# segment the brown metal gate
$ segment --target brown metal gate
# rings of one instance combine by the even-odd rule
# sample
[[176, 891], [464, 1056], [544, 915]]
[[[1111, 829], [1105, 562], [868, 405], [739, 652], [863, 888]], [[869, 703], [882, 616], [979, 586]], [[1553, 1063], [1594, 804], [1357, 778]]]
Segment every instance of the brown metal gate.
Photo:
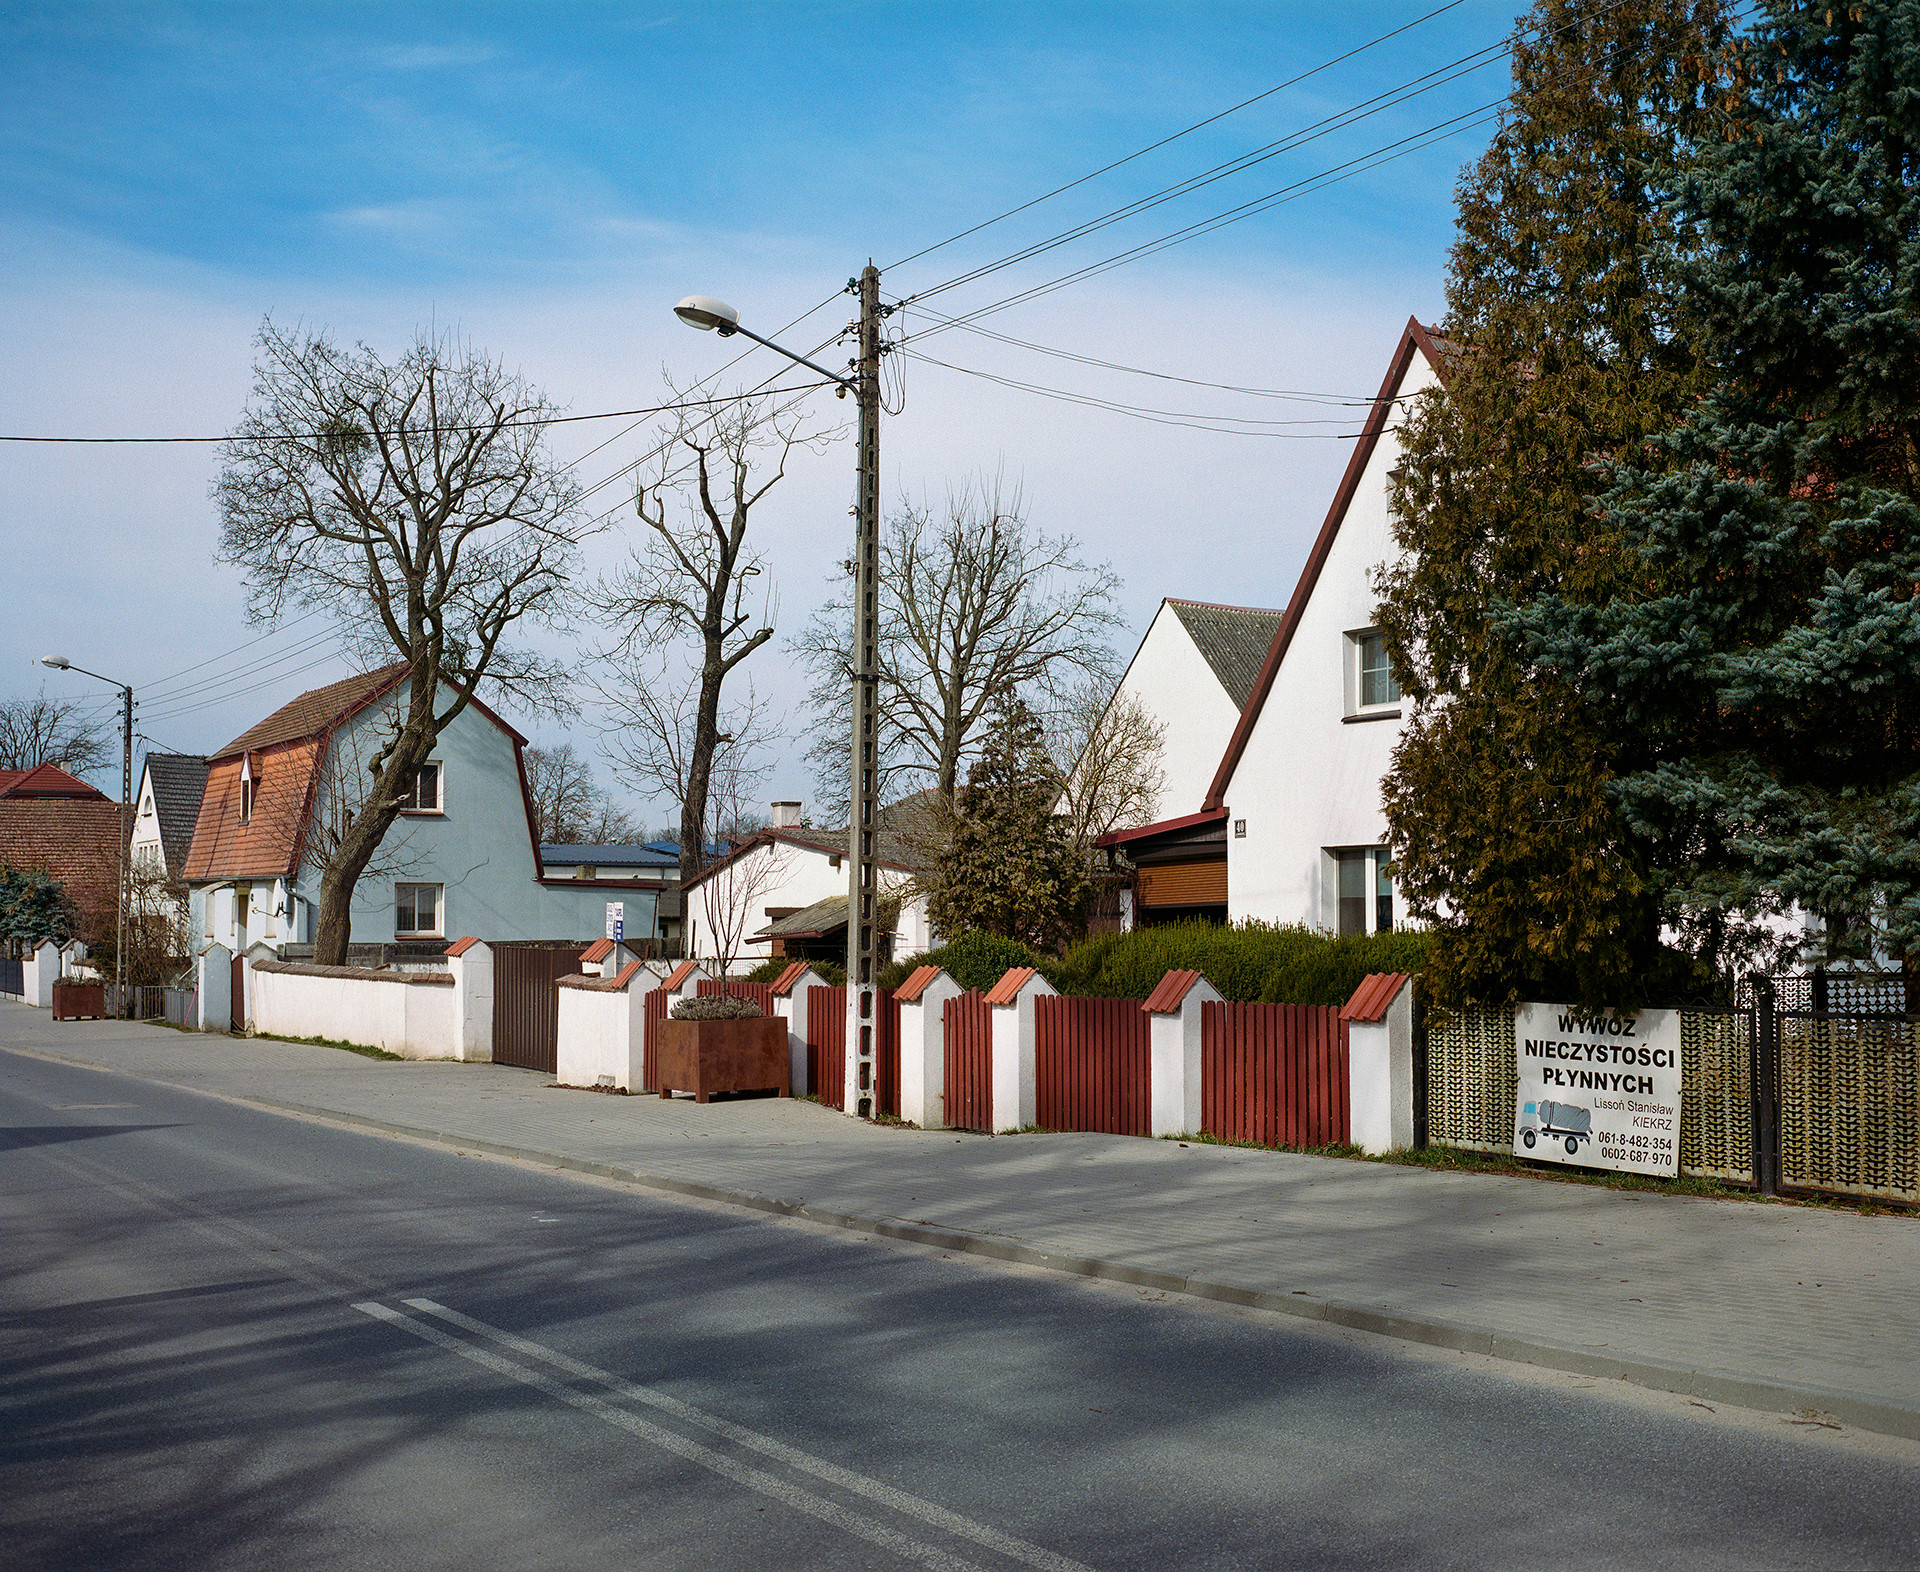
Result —
[[581, 972], [579, 943], [500, 943], [493, 945], [494, 1001], [492, 1044], [493, 1062], [553, 1073], [557, 1070], [557, 979]]
[[946, 1001], [943, 1010], [943, 1031], [945, 1047], [945, 1124], [954, 1128], [992, 1131], [992, 1093], [991, 1008], [980, 991], [972, 990]]
[[247, 1021], [245, 993], [246, 983], [246, 965], [243, 957], [236, 955], [231, 962], [230, 1001], [230, 1023], [232, 1032], [241, 1033], [245, 1032]]
[[1222, 1139], [1309, 1148], [1349, 1142], [1348, 1027], [1335, 1007], [1247, 1003], [1207, 1003], [1202, 1006], [1202, 1129]]
[[647, 993], [644, 1000], [644, 1029], [642, 1091], [657, 1091], [657, 1057], [660, 1022], [668, 1017], [670, 998], [665, 988], [654, 988]]
[[1137, 1135], [1149, 1134], [1149, 1059], [1150, 1019], [1138, 999], [1044, 996], [1035, 999], [1036, 1121], [1043, 1129]]

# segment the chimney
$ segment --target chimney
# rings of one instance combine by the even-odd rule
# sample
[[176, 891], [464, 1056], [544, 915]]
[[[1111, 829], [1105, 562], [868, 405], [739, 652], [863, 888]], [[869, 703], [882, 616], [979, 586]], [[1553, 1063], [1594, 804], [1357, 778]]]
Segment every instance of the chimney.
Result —
[[802, 803], [798, 801], [776, 801], [771, 804], [771, 826], [776, 828], [787, 827], [796, 827], [800, 824]]

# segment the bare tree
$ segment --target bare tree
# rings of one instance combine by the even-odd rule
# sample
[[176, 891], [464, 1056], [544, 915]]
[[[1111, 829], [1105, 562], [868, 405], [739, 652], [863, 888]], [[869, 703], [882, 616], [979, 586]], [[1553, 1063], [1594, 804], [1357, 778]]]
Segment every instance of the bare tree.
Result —
[[[1020, 492], [995, 479], [981, 481], [949, 494], [943, 516], [909, 504], [889, 520], [881, 540], [880, 749], [892, 786], [932, 785], [950, 802], [996, 708], [1019, 697], [1041, 714], [1051, 713], [1077, 679], [1110, 677], [1114, 661], [1107, 639], [1123, 624], [1112, 603], [1120, 582], [1109, 566], [1085, 564], [1073, 536], [1049, 536], [1029, 524]], [[844, 796], [847, 784], [846, 685], [852, 612], [845, 590], [818, 611], [794, 647], [815, 677], [811, 755], [824, 791]]]
[[784, 883], [791, 853], [776, 841], [770, 840], [736, 849], [734, 854], [714, 865], [693, 893], [700, 905], [711, 939], [724, 993], [726, 979], [758, 920], [764, 920], [763, 901]]
[[[303, 855], [306, 862], [325, 870], [350, 841], [371, 800], [384, 789], [380, 775], [369, 766], [404, 727], [407, 708], [397, 695], [389, 695], [336, 727], [327, 738], [317, 767]], [[412, 844], [410, 827], [398, 834], [389, 833], [371, 850], [359, 872], [359, 878], [377, 880], [403, 878], [419, 870], [425, 855]]]
[[411, 666], [400, 725], [367, 761], [371, 789], [322, 869], [315, 960], [338, 964], [347, 954], [353, 889], [393, 823], [442, 730], [465, 708], [482, 679], [528, 704], [552, 704], [565, 679], [562, 667], [509, 642], [517, 623], [560, 618], [582, 535], [576, 482], [545, 448], [544, 429], [559, 411], [500, 363], [450, 338], [420, 337], [393, 362], [364, 345], [344, 351], [320, 333], [282, 330], [269, 319], [259, 333], [254, 394], [224, 453], [215, 493], [223, 518], [219, 557], [246, 570], [252, 617], [271, 623], [293, 604], [325, 608], [337, 617], [349, 645], [372, 659], [402, 659]]
[[1050, 751], [1061, 769], [1060, 795], [1056, 810], [1067, 818], [1076, 847], [1091, 857], [1096, 839], [1114, 831], [1152, 823], [1165, 785], [1163, 758], [1166, 727], [1135, 695], [1095, 679], [1076, 685], [1053, 716], [1049, 739]]
[[77, 775], [104, 765], [110, 756], [108, 735], [86, 712], [85, 706], [68, 701], [48, 700], [43, 692], [35, 697], [0, 700], [0, 770], [29, 770], [48, 763]]
[[761, 788], [772, 766], [770, 706], [749, 683], [723, 706], [715, 718], [706, 768], [704, 799], [690, 817], [703, 685], [700, 672], [675, 671], [668, 662], [648, 657], [629, 658], [620, 675], [595, 685], [605, 705], [604, 754], [623, 783], [638, 796], [671, 802], [679, 812], [679, 828], [657, 837], [679, 842], [684, 881], [692, 847], [694, 868], [705, 866], [707, 848], [760, 827]]
[[634, 838], [637, 829], [630, 813], [614, 804], [595, 778], [590, 764], [569, 741], [556, 747], [527, 747], [522, 756], [539, 839], [542, 844], [591, 845], [623, 844]]
[[[757, 615], [749, 599], [750, 581], [764, 572], [763, 558], [747, 538], [751, 512], [781, 479], [795, 447], [823, 447], [832, 434], [804, 434], [796, 421], [782, 417], [765, 401], [743, 397], [720, 417], [681, 411], [667, 429], [660, 469], [635, 490], [635, 509], [648, 531], [644, 545], [595, 592], [598, 608], [619, 630], [618, 650], [633, 673], [635, 658], [677, 643], [690, 647], [694, 677], [688, 689], [669, 678], [664, 694], [650, 693], [644, 684], [630, 688], [627, 712], [636, 724], [654, 726], [656, 737], [640, 742], [642, 761], [626, 760], [632, 775], [657, 782], [679, 804], [681, 877], [690, 881], [699, 869], [710, 821], [708, 805], [716, 757], [730, 742], [722, 723], [724, 685], [735, 668], [774, 636], [775, 605], [767, 592]], [[679, 507], [669, 497], [669, 488], [680, 490]]]

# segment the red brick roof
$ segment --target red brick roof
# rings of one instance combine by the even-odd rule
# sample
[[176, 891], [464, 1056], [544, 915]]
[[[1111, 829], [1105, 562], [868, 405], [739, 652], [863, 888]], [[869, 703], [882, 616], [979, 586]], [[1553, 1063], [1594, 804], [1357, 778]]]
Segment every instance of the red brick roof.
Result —
[[326, 739], [322, 735], [251, 752], [250, 762], [254, 787], [253, 813], [244, 823], [241, 818], [242, 756], [222, 760], [211, 765], [194, 836], [181, 876], [188, 881], [289, 876], [297, 872], [310, 800]]
[[96, 794], [97, 800], [78, 800], [69, 797], [0, 799], [0, 863], [24, 870], [42, 869], [61, 881], [77, 912], [92, 915], [117, 909], [121, 808]]
[[407, 663], [401, 662], [360, 674], [302, 693], [213, 755], [215, 760], [238, 756], [244, 752], [311, 737], [326, 730], [404, 678], [410, 669]]
[[924, 965], [914, 971], [894, 993], [895, 1001], [903, 1003], [911, 1003], [919, 1001], [926, 988], [941, 972], [940, 966]]
[[45, 799], [80, 799], [96, 801], [109, 800], [104, 793], [54, 764], [42, 764], [29, 770], [0, 770], [0, 799], [32, 798]]
[[1198, 970], [1169, 970], [1142, 1005], [1144, 1011], [1151, 1014], [1173, 1014], [1179, 1011], [1187, 994], [1194, 985], [1205, 980]]
[[1376, 1023], [1383, 1021], [1399, 990], [1410, 981], [1406, 973], [1369, 974], [1361, 983], [1340, 1013], [1340, 1019], [1347, 1022]]
[[990, 1005], [1005, 1005], [1013, 1003], [1021, 990], [1036, 974], [1035, 969], [1030, 967], [1015, 967], [1008, 970], [986, 996], [985, 1002]]

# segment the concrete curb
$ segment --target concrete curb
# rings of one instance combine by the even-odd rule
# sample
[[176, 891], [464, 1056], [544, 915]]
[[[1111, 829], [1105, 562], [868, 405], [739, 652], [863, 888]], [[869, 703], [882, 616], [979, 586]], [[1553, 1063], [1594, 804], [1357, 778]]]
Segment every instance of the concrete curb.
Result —
[[5, 1051], [156, 1084], [244, 1106], [521, 1161], [844, 1229], [1075, 1275], [1125, 1283], [1327, 1323], [1412, 1342], [1604, 1379], [1764, 1412], [1812, 1412], [1864, 1430], [1920, 1441], [1920, 1406], [1881, 1401], [1842, 1390], [1795, 1385], [1713, 1368], [1622, 1356], [1598, 1349], [1515, 1336], [1489, 1328], [1396, 1310], [1326, 1300], [1305, 1292], [1280, 1293], [1067, 1253], [935, 1225], [840, 1212], [793, 1200], [589, 1160], [272, 1098], [218, 1092], [35, 1049], [8, 1046]]

